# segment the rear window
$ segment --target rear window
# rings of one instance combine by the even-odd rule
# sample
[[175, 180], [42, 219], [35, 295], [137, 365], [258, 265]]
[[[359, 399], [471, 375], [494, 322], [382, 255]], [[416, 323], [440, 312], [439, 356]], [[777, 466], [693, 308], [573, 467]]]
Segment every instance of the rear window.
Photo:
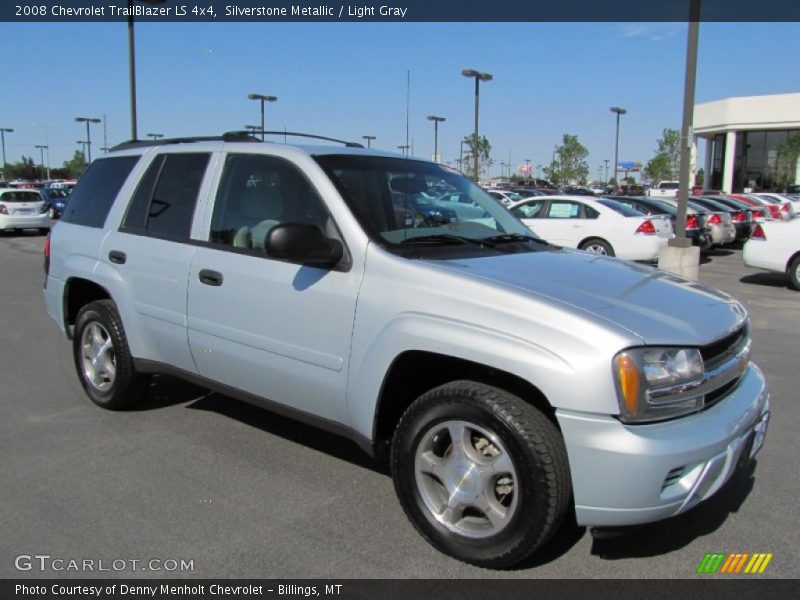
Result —
[[641, 217], [643, 213], [629, 206], [613, 200], [607, 199], [598, 199], [597, 202], [610, 209], [626, 217]]
[[674, 190], [679, 188], [679, 182], [662, 182], [658, 187], [663, 190]]
[[61, 220], [65, 222], [97, 228], [102, 228], [117, 194], [135, 165], [139, 161], [139, 156], [125, 156], [100, 159], [92, 163], [80, 179], [70, 196], [70, 201]]
[[28, 191], [10, 191], [8, 192], [4, 192], [0, 197], [0, 201], [9, 203], [20, 202], [40, 202], [42, 199], [38, 192]]

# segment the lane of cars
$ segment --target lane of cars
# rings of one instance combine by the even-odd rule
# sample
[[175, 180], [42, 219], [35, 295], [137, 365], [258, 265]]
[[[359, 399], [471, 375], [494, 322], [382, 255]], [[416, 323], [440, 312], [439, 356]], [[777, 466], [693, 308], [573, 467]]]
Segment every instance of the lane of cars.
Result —
[[51, 220], [60, 218], [64, 211], [71, 191], [75, 184], [72, 180], [67, 182], [54, 182], [44, 185], [30, 184], [0, 187], [0, 231], [15, 231], [27, 229], [37, 229], [44, 234], [49, 230]]

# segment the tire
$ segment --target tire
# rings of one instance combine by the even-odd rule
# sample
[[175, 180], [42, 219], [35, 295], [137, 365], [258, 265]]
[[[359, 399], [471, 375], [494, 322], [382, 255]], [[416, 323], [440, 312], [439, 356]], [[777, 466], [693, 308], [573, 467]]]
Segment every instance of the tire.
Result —
[[[404, 413], [394, 434], [391, 453], [391, 467], [395, 490], [406, 514], [420, 534], [437, 549], [462, 561], [486, 568], [506, 568], [517, 564], [531, 555], [549, 539], [558, 528], [567, 512], [571, 496], [571, 482], [565, 446], [558, 430], [542, 413], [521, 399], [495, 387], [468, 381], [455, 381], [433, 389], [419, 397]], [[454, 437], [463, 440], [461, 445], [452, 444]]]
[[146, 396], [149, 385], [150, 377], [139, 373], [135, 370], [122, 323], [115, 305], [111, 300], [101, 300], [92, 302], [82, 307], [77, 316], [73, 338], [73, 353], [77, 374], [86, 393], [94, 403], [106, 409], [117, 410], [131, 407]]
[[790, 262], [787, 270], [787, 274], [790, 287], [796, 290], [800, 290], [800, 256], [797, 256]]
[[599, 238], [590, 238], [581, 243], [579, 249], [592, 253], [602, 255], [613, 257], [615, 256], [613, 249], [609, 243]]

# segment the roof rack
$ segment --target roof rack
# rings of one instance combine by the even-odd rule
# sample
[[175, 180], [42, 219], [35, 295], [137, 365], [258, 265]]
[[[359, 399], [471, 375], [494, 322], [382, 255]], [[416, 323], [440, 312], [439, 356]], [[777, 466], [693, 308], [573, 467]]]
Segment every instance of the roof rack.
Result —
[[109, 149], [115, 151], [134, 148], [209, 141], [238, 142], [260, 142], [261, 140], [254, 136], [258, 134], [271, 135], [280, 135], [315, 139], [339, 143], [352, 148], [364, 148], [362, 144], [328, 137], [296, 132], [278, 131], [247, 130], [249, 131], [229, 131], [220, 136], [205, 136], [155, 139], [151, 140], [128, 140]]
[[109, 149], [112, 151], [134, 148], [187, 143], [207, 141], [240, 142], [257, 142], [261, 141], [254, 137], [248, 132], [229, 132], [219, 136], [200, 136], [194, 137], [164, 138], [156, 140], [131, 140], [123, 142]]
[[226, 133], [225, 136], [242, 136], [246, 135], [253, 136], [257, 134], [272, 135], [278, 135], [300, 137], [328, 141], [342, 144], [347, 147], [356, 148], [364, 148], [362, 144], [355, 142], [351, 142], [334, 138], [297, 132], [281, 131], [246, 130], [248, 131], [231, 131]]

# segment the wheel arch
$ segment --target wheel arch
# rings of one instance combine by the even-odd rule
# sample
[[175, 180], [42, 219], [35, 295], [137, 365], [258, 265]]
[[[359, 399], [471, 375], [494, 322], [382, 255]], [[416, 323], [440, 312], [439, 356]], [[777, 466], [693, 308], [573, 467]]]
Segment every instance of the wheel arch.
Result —
[[63, 298], [63, 305], [64, 323], [68, 338], [72, 339], [72, 331], [71, 326], [75, 324], [76, 317], [81, 308], [87, 304], [94, 301], [106, 299], [113, 300], [112, 296], [106, 288], [91, 280], [81, 277], [71, 277], [65, 282]]

